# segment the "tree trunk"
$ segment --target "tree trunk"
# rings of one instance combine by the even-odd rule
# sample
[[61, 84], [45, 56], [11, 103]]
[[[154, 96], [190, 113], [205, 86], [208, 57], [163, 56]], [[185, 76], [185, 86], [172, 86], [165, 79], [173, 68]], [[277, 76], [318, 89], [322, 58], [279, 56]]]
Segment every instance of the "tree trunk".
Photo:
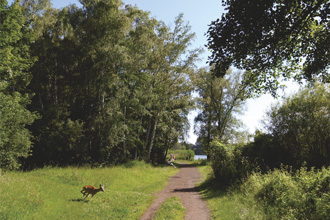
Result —
[[[124, 134], [123, 147], [124, 160], [126, 161], [126, 151], [127, 153], [126, 148], [126, 137], [127, 139], [126, 131]], [[126, 125], [126, 116], [127, 118], [126, 111], [127, 113], [126, 109], [126, 105], [124, 108], [124, 114], [125, 120], [124, 124]]]
[[167, 137], [165, 143], [166, 150], [164, 156], [163, 161], [166, 161], [166, 157], [168, 152], [169, 146], [169, 142]]
[[[152, 117], [150, 117], [149, 122], [147, 133], [145, 143], [145, 147], [142, 152], [144, 153], [148, 148], [149, 144], [149, 138], [150, 140], [149, 136], [150, 138], [151, 127], [152, 121]], [[144, 155], [143, 158], [146, 158], [147, 159]]]
[[150, 161], [151, 157], [151, 154], [152, 150], [155, 137], [156, 129], [157, 129], [158, 119], [159, 114], [158, 112], [155, 118], [154, 124], [152, 129], [152, 133], [150, 141], [149, 149], [148, 154], [147, 161]]

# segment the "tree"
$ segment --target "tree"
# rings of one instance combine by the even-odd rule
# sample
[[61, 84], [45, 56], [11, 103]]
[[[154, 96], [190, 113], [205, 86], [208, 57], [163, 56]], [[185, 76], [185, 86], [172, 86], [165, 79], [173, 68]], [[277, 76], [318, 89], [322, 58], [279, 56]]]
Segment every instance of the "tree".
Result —
[[[135, 7], [124, 6], [120, 0], [82, 0], [82, 8], [71, 6], [59, 10], [51, 9], [46, 0], [24, 0], [25, 14], [31, 23], [37, 38], [31, 45], [32, 53], [39, 58], [31, 70], [34, 76], [29, 88], [35, 95], [30, 109], [41, 113], [42, 119], [35, 122], [31, 128], [36, 138], [36, 142], [31, 162], [40, 161], [40, 166], [52, 162], [56, 164], [68, 164], [94, 162], [99, 163], [120, 163], [132, 159], [142, 158], [151, 161], [161, 158], [168, 147], [172, 146], [187, 127], [185, 119], [189, 108], [192, 88], [190, 76], [193, 72], [193, 65], [198, 49], [190, 53], [187, 48], [194, 35], [183, 21], [182, 16], [178, 17], [174, 31], [161, 22], [149, 17], [149, 13], [142, 11]], [[36, 16], [32, 16], [34, 11], [38, 12]], [[188, 55], [185, 60], [182, 55]], [[39, 7], [34, 3], [39, 2]]]
[[15, 1], [11, 6], [7, 6], [7, 1], [1, 1], [0, 6], [0, 31], [1, 35], [0, 40], [0, 125], [0, 167], [4, 169], [15, 169], [20, 167], [20, 163], [19, 158], [28, 157], [32, 146], [32, 137], [26, 126], [30, 125], [37, 117], [37, 115], [27, 110], [27, 106], [30, 102], [30, 95], [26, 91], [26, 87], [29, 83], [31, 79], [31, 75], [29, 69], [32, 65], [35, 59], [30, 56], [29, 44], [33, 39], [31, 32], [27, 26], [19, 5], [19, 1]]
[[[158, 38], [153, 49], [152, 58], [150, 64], [149, 70], [153, 77], [150, 84], [151, 92], [150, 103], [151, 103], [149, 112], [150, 116], [147, 139], [147, 147], [148, 153], [147, 160], [151, 160], [157, 130], [159, 125], [166, 124], [168, 125], [177, 123], [175, 127], [176, 140], [185, 127], [184, 119], [187, 116], [189, 107], [192, 105], [191, 98], [191, 93], [193, 89], [192, 84], [191, 77], [194, 73], [194, 63], [198, 56], [200, 49], [189, 51], [188, 46], [193, 39], [195, 34], [191, 32], [191, 27], [184, 22], [182, 13], [175, 19], [175, 26], [173, 31], [161, 22], [157, 29], [157, 34]], [[173, 135], [170, 130], [174, 127], [169, 127], [163, 130], [165, 134], [169, 132]], [[159, 135], [166, 140], [168, 136]], [[172, 141], [171, 146], [175, 145]]]
[[155, 19], [149, 18], [149, 12], [144, 12], [135, 7], [127, 6], [125, 8], [126, 13], [132, 24], [124, 43], [125, 51], [129, 55], [124, 57], [123, 65], [119, 79], [117, 88], [119, 96], [118, 99], [120, 104], [120, 108], [123, 114], [124, 126], [124, 132], [120, 151], [123, 152], [124, 157], [129, 156], [129, 154], [134, 155], [131, 159], [146, 158], [146, 149], [147, 141], [145, 135], [148, 126], [146, 121], [149, 120], [151, 104], [153, 75], [150, 71], [151, 61], [153, 58], [153, 49], [157, 43], [158, 37], [156, 32], [159, 22]]
[[330, 166], [330, 91], [328, 86], [320, 84], [314, 87], [303, 90], [291, 97], [289, 97], [284, 100], [282, 105], [273, 106], [271, 110], [267, 114], [267, 119], [264, 124], [272, 138], [270, 145], [276, 145], [277, 148], [282, 149], [280, 158], [282, 163], [290, 165], [295, 168], [299, 168], [306, 162], [308, 167], [314, 167]]
[[249, 97], [248, 93], [245, 85], [241, 83], [244, 78], [245, 74], [241, 72], [232, 73], [226, 78], [218, 78], [213, 76], [211, 71], [205, 70], [202, 69], [196, 81], [197, 91], [199, 92], [200, 98], [198, 98], [198, 105], [201, 110], [195, 119], [196, 124], [200, 127], [196, 129], [199, 136], [198, 141], [202, 143], [206, 153], [213, 139], [218, 138], [221, 142], [226, 143], [234, 141], [235, 137], [233, 137], [234, 130], [241, 126], [241, 122], [235, 117], [235, 114], [239, 114], [244, 103], [244, 100]]
[[28, 158], [26, 165], [38, 165], [42, 166], [51, 162], [56, 163], [67, 164], [76, 162], [85, 156], [83, 153], [86, 149], [82, 143], [84, 121], [80, 117], [80, 113], [73, 116], [72, 112], [75, 108], [76, 97], [79, 93], [75, 84], [76, 80], [79, 80], [77, 76], [72, 74], [77, 72], [78, 61], [81, 56], [79, 52], [79, 45], [73, 33], [74, 31], [72, 27], [78, 23], [71, 22], [75, 17], [74, 16], [78, 9], [74, 7], [70, 7], [59, 10], [53, 9], [48, 1], [43, 1], [25, 0], [23, 3], [24, 14], [29, 21], [37, 38], [31, 44], [31, 53], [38, 58], [31, 70], [33, 78], [28, 88], [35, 93], [29, 108], [30, 110], [39, 112], [42, 118], [34, 123], [30, 128], [31, 131], [35, 137], [35, 146], [32, 153], [32, 157]]
[[251, 72], [250, 79], [246, 82], [257, 91], [270, 90], [274, 94], [279, 85], [278, 81], [282, 76], [285, 80], [293, 77], [299, 81], [303, 79], [310, 81], [317, 79], [325, 82], [329, 82], [330, 78], [328, 73], [330, 61], [330, 3], [328, 0], [312, 1], [305, 0], [299, 1], [284, 1], [274, 0], [270, 1], [248, 0], [222, 0], [223, 4], [227, 11], [222, 18], [212, 22], [207, 33], [208, 37], [208, 46], [212, 53], [209, 59], [211, 64], [215, 64], [215, 72], [217, 76], [223, 76], [231, 65], [241, 69], [245, 69]]
[[[128, 54], [127, 43], [128, 33], [132, 28], [134, 18], [139, 15], [140, 11], [130, 12], [121, 9], [122, 4], [120, 0], [104, 1], [83, 0], [81, 9], [71, 5], [60, 10], [48, 8], [41, 10], [40, 17], [35, 17], [32, 22], [38, 38], [32, 46], [33, 53], [40, 57], [32, 70], [34, 76], [30, 89], [36, 93], [31, 108], [40, 112], [44, 119], [34, 124], [33, 130], [37, 140], [33, 161], [39, 161], [43, 164], [51, 162], [63, 164], [69, 164], [81, 162], [100, 162], [109, 161], [116, 162], [121, 161], [125, 156], [119, 146], [123, 142], [126, 128], [123, 111], [121, 104], [127, 88], [123, 85], [121, 76], [126, 65]], [[27, 7], [26, 14], [29, 19], [33, 11], [39, 8], [30, 1], [32, 6]], [[48, 21], [42, 27], [38, 26], [44, 20]], [[25, 5], [29, 5], [27, 0]]]

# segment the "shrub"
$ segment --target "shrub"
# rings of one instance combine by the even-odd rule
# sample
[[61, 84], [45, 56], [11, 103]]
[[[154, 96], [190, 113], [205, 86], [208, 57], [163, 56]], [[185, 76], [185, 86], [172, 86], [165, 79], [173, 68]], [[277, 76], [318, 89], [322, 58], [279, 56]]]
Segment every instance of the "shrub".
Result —
[[241, 180], [242, 178], [246, 177], [250, 169], [248, 164], [244, 157], [242, 157], [242, 152], [240, 146], [231, 146], [222, 144], [219, 140], [215, 139], [210, 143], [210, 152], [212, 165], [211, 165], [215, 176], [218, 181], [226, 185], [234, 183]]
[[330, 168], [317, 171], [312, 170], [308, 171], [306, 168], [302, 168], [294, 173], [286, 171], [285, 169], [275, 170], [264, 175], [261, 175], [256, 173], [250, 176], [247, 182], [242, 187], [248, 196], [254, 197], [264, 209], [267, 219], [295, 219], [326, 220], [330, 214]]

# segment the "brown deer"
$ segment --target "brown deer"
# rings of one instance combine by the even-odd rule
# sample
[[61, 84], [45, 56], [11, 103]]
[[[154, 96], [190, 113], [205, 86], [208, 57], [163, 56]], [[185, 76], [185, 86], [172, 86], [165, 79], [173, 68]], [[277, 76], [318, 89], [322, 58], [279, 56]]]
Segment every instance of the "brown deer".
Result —
[[101, 185], [100, 183], [100, 188], [97, 188], [91, 185], [88, 185], [84, 186], [82, 191], [81, 192], [86, 199], [89, 194], [90, 194], [93, 196], [91, 197], [92, 199], [94, 195], [100, 191], [104, 192], [104, 185]]

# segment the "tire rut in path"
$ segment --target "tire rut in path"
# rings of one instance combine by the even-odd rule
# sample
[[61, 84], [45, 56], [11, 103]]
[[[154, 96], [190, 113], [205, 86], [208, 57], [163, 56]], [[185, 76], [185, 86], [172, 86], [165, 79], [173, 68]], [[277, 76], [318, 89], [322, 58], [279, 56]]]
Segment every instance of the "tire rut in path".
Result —
[[180, 164], [180, 168], [179, 172], [175, 175], [171, 177], [168, 184], [162, 191], [158, 193], [157, 197], [145, 213], [139, 220], [152, 220], [154, 217], [157, 211], [163, 202], [170, 197], [175, 196], [179, 197], [181, 200], [183, 205], [186, 209], [186, 213], [185, 220], [210, 220], [210, 212], [205, 202], [200, 195], [195, 187], [195, 183], [199, 180], [201, 176], [197, 168], [192, 165], [186, 164]]

